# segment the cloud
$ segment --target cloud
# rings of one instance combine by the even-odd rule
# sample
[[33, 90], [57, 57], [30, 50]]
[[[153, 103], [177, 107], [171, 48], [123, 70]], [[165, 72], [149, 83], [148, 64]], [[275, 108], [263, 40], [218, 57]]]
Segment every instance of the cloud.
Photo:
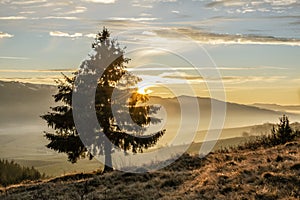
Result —
[[187, 74], [183, 72], [176, 72], [174, 73], [163, 73], [159, 75], [140, 75], [138, 76], [142, 78], [143, 82], [148, 83], [155, 85], [156, 84], [172, 85], [189, 84], [191, 85], [195, 84], [208, 83], [208, 82], [213, 83], [221, 82], [227, 85], [227, 86], [231, 85], [232, 86], [240, 86], [243, 84], [258, 84], [262, 86], [266, 86], [268, 84], [272, 84], [287, 79], [287, 77], [283, 76], [234, 76], [212, 77], [203, 77], [199, 75], [193, 75]]
[[10, 3], [13, 5], [28, 5], [32, 4], [43, 3], [47, 2], [47, 0], [22, 0], [20, 1], [14, 1]]
[[18, 20], [27, 19], [27, 17], [23, 16], [6, 16], [4, 17], [0, 17], [0, 20]]
[[166, 72], [160, 75], [160, 77], [164, 78], [177, 79], [192, 80], [203, 80], [203, 78], [202, 77], [198, 75], [199, 76], [195, 75], [190, 75], [184, 72]]
[[108, 4], [112, 4], [116, 2], [116, 0], [81, 0], [85, 2], [97, 3]]
[[280, 13], [288, 12], [292, 7], [296, 7], [295, 8], [300, 6], [300, 2], [296, 0], [270, 0], [252, 1], [230, 0], [214, 0], [206, 4], [206, 7], [209, 8], [213, 9], [215, 11], [222, 9], [226, 9], [226, 12], [230, 14], [236, 13], [239, 14], [243, 14], [253, 12], [260, 12], [264, 13], [267, 12]]
[[139, 29], [142, 27], [145, 27], [146, 25], [145, 23], [133, 21], [127, 20], [126, 21], [123, 17], [123, 20], [118, 20], [114, 19], [104, 20], [102, 21], [103, 25], [104, 26], [108, 27], [113, 30], [113, 29], [118, 30], [123, 30], [128, 31], [128, 27], [129, 27], [132, 29], [130, 30]]
[[165, 72], [160, 75], [161, 78], [168, 82], [177, 83], [181, 83], [183, 80], [192, 83], [214, 82], [218, 82], [221, 81], [225, 83], [234, 84], [238, 84], [251, 82], [255, 83], [259, 82], [264, 83], [271, 83], [288, 78], [285, 76], [226, 76], [215, 78], [217, 77], [203, 77], [199, 75], [194, 75], [188, 74], [184, 72]]
[[0, 32], [0, 39], [5, 38], [11, 38], [15, 36], [8, 33]]
[[71, 20], [75, 20], [80, 19], [76, 17], [62, 16], [49, 16], [47, 17], [42, 18], [45, 19], [60, 19]]
[[35, 11], [22, 11], [18, 13], [22, 14], [33, 14], [37, 12]]
[[177, 0], [148, 0], [148, 1], [153, 3], [156, 2], [177, 2]]
[[81, 33], [77, 33], [71, 34], [59, 31], [53, 31], [49, 33], [50, 36], [59, 37], [63, 37], [76, 38], [81, 37], [84, 35]]
[[203, 44], [211, 44], [215, 45], [224, 44], [246, 44], [267, 45], [279, 45], [296, 46], [300, 46], [300, 39], [290, 38], [279, 38], [271, 36], [246, 35], [239, 35], [221, 34], [206, 32], [189, 28], [172, 28], [170, 29], [165, 29], [155, 30], [158, 36], [169, 38], [177, 38], [181, 36], [187, 36], [196, 41]]
[[96, 34], [90, 33], [89, 34], [85, 34], [84, 36], [90, 38], [95, 38], [96, 36]]
[[56, 7], [53, 10], [64, 7], [69, 7], [70, 5], [74, 5], [74, 2], [72, 1], [53, 1], [49, 2], [45, 1], [45, 2], [42, 3], [42, 2], [38, 4], [32, 4], [26, 5], [25, 9], [36, 9], [41, 8]]
[[221, 70], [236, 71], [242, 71], [246, 70], [244, 71], [255, 70], [253, 71], [262, 70], [286, 70], [287, 68], [278, 67], [268, 66], [259, 66], [257, 67], [217, 67], [217, 69]]
[[0, 69], [0, 72], [5, 73], [56, 73], [60, 72], [58, 73], [64, 72], [62, 73], [67, 72], [74, 72], [77, 70], [73, 69], [48, 69], [40, 70], [30, 69], [26, 70], [18, 69]]
[[141, 1], [137, 0], [133, 0], [131, 3], [131, 5], [134, 7], [147, 8], [151, 9], [149, 8], [153, 8], [153, 4], [158, 3], [173, 3], [178, 1], [176, 0], [149, 0], [145, 1], [147, 0]]
[[294, 4], [298, 3], [297, 2], [297, 0], [264, 0], [265, 3], [268, 3], [274, 6], [288, 6]]
[[151, 5], [143, 5], [139, 3], [135, 3], [131, 5], [134, 7], [147, 8], [153, 8], [153, 6]]
[[38, 84], [55, 85], [56, 85], [56, 82], [54, 82], [62, 77], [56, 76], [43, 76], [45, 77], [41, 77], [25, 78], [19, 77], [5, 78], [1, 78], [0, 76], [0, 81], [10, 82], [13, 81], [24, 83]]
[[224, 6], [241, 6], [247, 3], [248, 2], [245, 2], [237, 0], [215, 0], [205, 5], [208, 7]]
[[137, 18], [131, 17], [133, 18], [118, 17], [117, 17], [108, 18], [111, 20], [124, 21], [132, 21], [136, 22], [145, 21], [154, 21], [159, 19], [157, 18], [151, 18], [143, 17]]
[[86, 34], [80, 33], [76, 33], [72, 34], [64, 32], [58, 31], [51, 31], [49, 34], [50, 36], [57, 37], [75, 38], [85, 37], [90, 38], [95, 38], [96, 34], [90, 33]]
[[262, 6], [262, 4], [265, 4], [273, 6], [288, 6], [292, 5], [297, 4], [297, 0], [268, 0], [254, 1], [250, 1], [232, 0], [214, 0], [211, 2], [206, 4], [207, 7], [214, 7], [223, 6], [228, 7], [239, 6], [243, 6], [245, 5], [250, 6], [248, 5], [257, 6]]
[[83, 13], [87, 11], [87, 8], [82, 6], [77, 6], [79, 7], [75, 7], [75, 9], [69, 12], [63, 13], [66, 14], [74, 14]]
[[15, 60], [27, 60], [30, 58], [24, 57], [19, 57], [5, 56], [0, 56], [0, 59], [4, 59]]
[[237, 84], [251, 82], [255, 83], [259, 82], [264, 83], [272, 83], [277, 82], [281, 80], [283, 80], [287, 78], [286, 76], [225, 76], [227, 77], [223, 77], [220, 79], [224, 82], [227, 82], [233, 84]]
[[146, 17], [153, 16], [151, 14], [147, 13], [141, 13], [140, 16], [142, 17]]
[[128, 71], [133, 72], [162, 72], [160, 71], [167, 72], [171, 72], [178, 71], [181, 73], [182, 71], [186, 72], [191, 71], [197, 71], [195, 70], [206, 71], [213, 70], [214, 72], [217, 68], [217, 70], [226, 71], [247, 71], [251, 70], [255, 71], [262, 70], [273, 70], [271, 71], [278, 70], [286, 70], [287, 68], [278, 67], [268, 66], [248, 67], [200, 67], [194, 66], [196, 67], [153, 67], [133, 68], [128, 68]]
[[156, 36], [157, 34], [153, 32], [149, 31], [143, 31], [142, 34], [145, 35], [152, 36]]

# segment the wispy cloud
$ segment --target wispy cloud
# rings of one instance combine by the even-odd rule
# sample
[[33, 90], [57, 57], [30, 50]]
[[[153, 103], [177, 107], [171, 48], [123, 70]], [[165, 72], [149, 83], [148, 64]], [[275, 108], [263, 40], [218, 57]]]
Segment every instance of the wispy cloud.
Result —
[[195, 75], [191, 75], [184, 72], [166, 72], [162, 74], [161, 73], [160, 77], [168, 79], [177, 79], [192, 80], [203, 80], [203, 78], [202, 77], [198, 75], [199, 76]]
[[151, 14], [147, 13], [141, 13], [140, 16], [142, 17], [146, 17], [153, 16]]
[[79, 7], [75, 7], [75, 9], [71, 11], [64, 13], [65, 14], [76, 14], [83, 13], [87, 11], [87, 8], [82, 6], [77, 6]]
[[124, 21], [132, 21], [136, 22], [145, 21], [154, 21], [159, 19], [157, 18], [149, 18], [145, 17], [135, 18], [134, 17], [130, 18], [117, 17], [108, 18], [111, 20]]
[[47, 17], [42, 18], [45, 19], [60, 19], [71, 20], [75, 20], [80, 19], [78, 17], [70, 16], [49, 16]]
[[82, 33], [78, 33], [70, 34], [65, 32], [57, 31], [52, 31], [48, 34], [51, 36], [56, 37], [64, 37], [75, 38], [82, 37], [83, 35]]
[[215, 12], [216, 11], [220, 9], [225, 9], [227, 13], [231, 14], [236, 13], [240, 14], [244, 14], [252, 12], [258, 12], [265, 13], [269, 12], [281, 14], [286, 12], [292, 8], [295, 7], [295, 8], [300, 6], [300, 2], [296, 0], [270, 0], [252, 1], [230, 0], [214, 0], [206, 4], [207, 9], [208, 8], [212, 8]]
[[185, 36], [187, 36], [196, 41], [200, 43], [207, 44], [211, 44], [215, 45], [222, 44], [247, 44], [268, 45], [281, 45], [296, 46], [300, 46], [300, 39], [290, 38], [281, 38], [270, 36], [247, 35], [243, 35], [239, 34], [235, 35], [225, 34], [219, 34], [215, 33], [205, 32], [199, 30], [188, 28], [174, 28], [170, 29], [166, 29], [156, 30], [155, 31], [159, 36], [163, 37], [176, 38], [180, 37], [180, 35]]
[[264, 0], [264, 2], [268, 3], [275, 6], [285, 6], [295, 4], [297, 3], [297, 0]]
[[13, 35], [8, 33], [2, 32], [0, 32], [0, 39], [5, 38], [11, 38], [15, 36]]
[[90, 38], [95, 38], [96, 36], [96, 34], [90, 33], [89, 34], [85, 34], [84, 36]]
[[146, 25], [146, 24], [141, 21], [141, 22], [126, 20], [123, 17], [123, 20], [119, 20], [113, 19], [115, 20], [110, 19], [104, 20], [102, 21], [103, 25], [110, 28], [110, 29], [123, 30], [127, 30], [128, 32], [128, 28], [129, 26], [132, 30], [135, 29], [136, 29], [147, 26]]
[[207, 7], [225, 6], [241, 6], [247, 3], [248, 2], [245, 2], [237, 0], [215, 0], [211, 2], [206, 4]]
[[47, 2], [47, 0], [21, 0], [21, 1], [19, 0], [17, 1], [13, 1], [9, 4], [16, 5], [27, 5], [41, 3]]
[[56, 82], [54, 82], [62, 77], [54, 76], [46, 76], [42, 77], [24, 78], [20, 77], [4, 78], [0, 77], [0, 81], [10, 82], [13, 81], [24, 83], [38, 84], [55, 85], [56, 85]]
[[132, 6], [134, 7], [147, 8], [153, 8], [153, 6], [149, 4], [148, 5], [144, 5], [139, 3], [133, 3]]
[[275, 6], [289, 6], [295, 4], [297, 4], [297, 0], [268, 0], [254, 1], [250, 1], [232, 0], [214, 0], [211, 2], [206, 4], [207, 7], [225, 6], [227, 7], [238, 6], [249, 5], [256, 6], [260, 6], [263, 4], [265, 4]]
[[212, 83], [217, 82], [221, 82], [227, 85], [236, 86], [242, 87], [240, 86], [243, 84], [256, 84], [263, 86], [265, 86], [268, 84], [272, 84], [287, 79], [287, 77], [283, 76], [224, 76], [219, 78], [213, 77], [205, 77], [183, 73], [180, 73], [176, 72], [174, 73], [161, 73], [163, 74], [157, 76], [151, 75], [139, 75], [144, 83], [150, 83], [153, 85], [183, 85], [189, 84], [191, 85], [211, 82]]
[[74, 72], [77, 70], [71, 69], [46, 69], [42, 70], [30, 69], [25, 70], [19, 69], [0, 69], [0, 72], [7, 73], [52, 73], [69, 72]]
[[108, 4], [112, 4], [116, 2], [116, 0], [81, 0], [85, 2], [97, 3]]
[[75, 38], [85, 37], [90, 38], [95, 38], [96, 34], [92, 33], [82, 34], [84, 33], [75, 33], [71, 34], [66, 32], [56, 31], [52, 31], [48, 34], [51, 36], [56, 37], [60, 37]]
[[198, 70], [203, 71], [213, 70], [230, 71], [247, 71], [251, 70], [255, 71], [262, 70], [273, 70], [271, 71], [278, 70], [285, 70], [288, 68], [277, 67], [271, 66], [267, 66], [249, 67], [223, 67], [225, 66], [217, 67], [200, 67], [194, 66], [196, 67], [158, 67], [132, 68], [128, 68], [128, 71], [135, 72], [148, 72], [155, 71], [159, 72], [180, 71], [186, 71], [184, 72], [190, 71], [194, 71]]
[[153, 8], [153, 5], [151, 1], [150, 0], [148, 1], [142, 1], [136, 0], [132, 0], [131, 3], [132, 6], [134, 7], [147, 8], [145, 9]]
[[31, 58], [25, 57], [19, 57], [5, 56], [0, 56], [0, 59], [4, 59], [15, 60], [27, 60]]
[[154, 36], [158, 35], [157, 34], [151, 31], [144, 31], [143, 30], [142, 35]]
[[[2, 16], [4, 17], [0, 17], [0, 20], [22, 20], [29, 19], [33, 20], [46, 19], [56, 19], [73, 20], [77, 20], [80, 18], [73, 16], [53, 16], [39, 17], [29, 18], [25, 16]], [[78, 8], [74, 10], [69, 12], [63, 13], [64, 14], [74, 14], [78, 13], [85, 12], [84, 7], [79, 7], [81, 8], [76, 7]], [[32, 14], [36, 12], [32, 11], [29, 11], [27, 12], [21, 12], [19, 13], [26, 14]]]
[[0, 69], [0, 80], [5, 81], [17, 81], [25, 83], [47, 84], [55, 84], [55, 80], [62, 79], [62, 77], [61, 73], [63, 73], [69, 75], [77, 70], [75, 69]]
[[260, 82], [263, 83], [272, 83], [276, 82], [280, 80], [283, 80], [287, 78], [286, 76], [225, 76], [218, 79], [209, 79], [208, 77], [208, 81], [221, 81], [233, 84], [238, 84], [251, 82], [256, 83]]
[[268, 66], [258, 66], [256, 67], [217, 67], [217, 69], [221, 70], [236, 71], [244, 71], [255, 70], [253, 71], [262, 70], [286, 70], [287, 68], [280, 67]]
[[19, 12], [19, 14], [33, 14], [37, 12], [35, 11], [23, 11]]
[[20, 20], [27, 19], [27, 17], [23, 16], [2, 16], [1, 18], [0, 16], [0, 20]]
[[52, 10], [64, 7], [68, 7], [75, 4], [73, 1], [49, 1], [49, 2], [47, 1], [43, 2], [41, 1], [40, 3], [30, 4], [26, 5], [26, 9], [32, 9], [45, 8], [54, 7], [54, 9]]
[[215, 82], [217, 82], [221, 81], [225, 83], [234, 84], [238, 84], [252, 82], [271, 83], [288, 78], [285, 76], [225, 76], [217, 78], [213, 77], [205, 77], [205, 78], [199, 75], [196, 75], [188, 74], [184, 72], [165, 72], [158, 76], [162, 79], [160, 81], [165, 82], [163, 81], [170, 83], [180, 83], [183, 81], [181, 80], [187, 81], [191, 83]]

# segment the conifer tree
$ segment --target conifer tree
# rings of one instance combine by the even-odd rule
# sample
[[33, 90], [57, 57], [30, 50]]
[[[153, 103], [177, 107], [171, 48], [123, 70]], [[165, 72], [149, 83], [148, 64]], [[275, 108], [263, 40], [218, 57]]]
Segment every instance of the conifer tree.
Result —
[[276, 127], [273, 127], [272, 132], [274, 142], [275, 142], [278, 144], [283, 144], [289, 141], [293, 140], [296, 135], [296, 131], [293, 131], [291, 127], [290, 126], [289, 120], [287, 116], [285, 115], [282, 116], [284, 117], [280, 117], [280, 122], [277, 129], [274, 128]]
[[[111, 155], [115, 149], [113, 145], [118, 148], [124, 150], [125, 152], [130, 150], [134, 153], [143, 152], [143, 150], [155, 145], [159, 139], [165, 133], [165, 129], [149, 135], [144, 135], [146, 129], [149, 124], [161, 123], [161, 120], [152, 116], [158, 112], [159, 107], [155, 106], [150, 106], [145, 103], [149, 100], [149, 95], [138, 93], [137, 83], [142, 79], [128, 72], [126, 68], [130, 60], [123, 55], [124, 51], [115, 40], [110, 39], [110, 32], [104, 27], [103, 31], [98, 33], [92, 45], [93, 53], [89, 54], [89, 58], [82, 63], [78, 71], [74, 73], [74, 77], [69, 77], [65, 75], [63, 80], [57, 81], [58, 87], [58, 92], [54, 96], [54, 101], [61, 104], [51, 108], [51, 111], [41, 117], [46, 120], [47, 124], [55, 130], [55, 133], [49, 133], [45, 132], [45, 137], [51, 142], [46, 146], [61, 153], [66, 153], [70, 162], [75, 163], [78, 159], [85, 158], [93, 159], [93, 155], [100, 154], [105, 156], [105, 163], [104, 172], [111, 171], [112, 161]], [[92, 137], [93, 143], [93, 148], [87, 148], [81, 140], [80, 135], [76, 128], [73, 116], [72, 95], [76, 92], [83, 92], [76, 90], [75, 82], [85, 82], [87, 88], [92, 88], [90, 80], [96, 77], [99, 71], [101, 72], [101, 77], [97, 77], [97, 84], [94, 102], [82, 106], [89, 107], [94, 104], [96, 114], [101, 130], [94, 130], [87, 134]], [[103, 143], [100, 133], [104, 133], [111, 143]], [[88, 123], [88, 117], [82, 112], [82, 118], [86, 117]], [[107, 61], [112, 57], [116, 58], [109, 62]], [[128, 119], [128, 112], [130, 116]]]

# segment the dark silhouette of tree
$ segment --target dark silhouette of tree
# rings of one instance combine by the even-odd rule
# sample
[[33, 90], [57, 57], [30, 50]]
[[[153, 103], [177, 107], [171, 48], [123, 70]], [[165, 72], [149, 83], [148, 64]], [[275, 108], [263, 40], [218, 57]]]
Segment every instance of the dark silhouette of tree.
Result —
[[[160, 108], [156, 106], [150, 106], [145, 103], [149, 100], [148, 94], [139, 94], [136, 85], [141, 79], [128, 72], [126, 66], [130, 60], [123, 55], [124, 51], [115, 40], [110, 39], [110, 32], [104, 27], [103, 31], [98, 33], [92, 45], [93, 50], [89, 57], [81, 65], [78, 71], [74, 73], [74, 77], [69, 77], [65, 75], [63, 80], [57, 81], [58, 87], [58, 93], [53, 96], [55, 101], [61, 104], [51, 108], [51, 112], [41, 116], [47, 123], [51, 127], [57, 131], [54, 133], [49, 133], [45, 132], [45, 137], [51, 142], [46, 146], [61, 153], [66, 153], [70, 162], [75, 163], [78, 159], [85, 158], [93, 159], [93, 155], [105, 155], [105, 163], [104, 172], [111, 171], [112, 161], [111, 155], [116, 147], [125, 151], [125, 152], [130, 150], [134, 153], [140, 152], [156, 144], [158, 140], [165, 133], [165, 129], [149, 135], [144, 134], [146, 129], [149, 124], [161, 123], [160, 119], [153, 117]], [[94, 78], [96, 78], [95, 99], [86, 102], [81, 106], [89, 109], [94, 106], [96, 114], [101, 130], [90, 129], [89, 133], [79, 133], [75, 126], [74, 117], [74, 108], [72, 104], [72, 95], [79, 93], [84, 96], [88, 96], [92, 90]], [[88, 134], [92, 145], [87, 148], [80, 139], [81, 134]], [[80, 117], [84, 119], [88, 125], [89, 122], [89, 113], [79, 113]], [[86, 89], [84, 91], [80, 91], [75, 83], [84, 84]], [[111, 142], [104, 142], [103, 133]], [[101, 77], [96, 76], [101, 73]], [[128, 111], [130, 116], [128, 119]]]
[[296, 131], [293, 131], [291, 127], [290, 126], [288, 117], [286, 115], [282, 115], [284, 116], [279, 118], [280, 122], [278, 125], [278, 128], [273, 127], [272, 132], [273, 140], [279, 144], [283, 144], [289, 141], [293, 140], [296, 135]]

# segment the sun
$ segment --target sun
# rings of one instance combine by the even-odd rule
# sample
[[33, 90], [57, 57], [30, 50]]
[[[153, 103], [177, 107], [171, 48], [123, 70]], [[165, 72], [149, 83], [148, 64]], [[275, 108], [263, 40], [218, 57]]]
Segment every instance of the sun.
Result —
[[145, 95], [149, 94], [153, 92], [152, 90], [148, 89], [148, 85], [146, 88], [146, 86], [142, 86], [138, 88], [137, 92], [140, 94]]

